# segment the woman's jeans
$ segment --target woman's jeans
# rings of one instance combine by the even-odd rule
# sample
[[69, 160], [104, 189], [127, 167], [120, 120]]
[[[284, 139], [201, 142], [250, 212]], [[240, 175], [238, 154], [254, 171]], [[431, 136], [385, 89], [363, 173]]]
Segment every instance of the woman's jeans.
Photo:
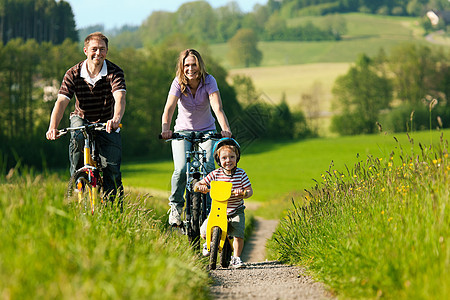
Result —
[[[95, 141], [98, 153], [99, 153], [101, 165], [103, 169], [103, 187], [104, 197], [114, 201], [117, 192], [119, 189], [119, 203], [121, 203], [123, 199], [123, 189], [120, 169], [122, 152], [121, 137], [119, 133], [115, 132], [108, 133], [105, 131], [96, 131]], [[69, 146], [69, 151], [70, 171], [71, 175], [84, 165], [84, 158], [83, 154], [84, 146], [84, 135], [79, 131], [72, 131]], [[85, 120], [77, 116], [70, 116], [70, 126], [75, 127], [82, 126], [86, 124]]]
[[[184, 194], [186, 186], [186, 151], [190, 151], [191, 143], [185, 140], [172, 140], [172, 150], [174, 165], [174, 170], [171, 181], [171, 194], [169, 198], [169, 205], [176, 208], [181, 213], [184, 203]], [[207, 174], [214, 170], [215, 166], [213, 154], [213, 148], [216, 141], [209, 140], [200, 144], [200, 148], [206, 151], [206, 170]], [[188, 135], [191, 131], [179, 131], [180, 134]], [[208, 193], [208, 201], [207, 205], [209, 208], [211, 204], [211, 200]], [[209, 133], [212, 131], [205, 131], [205, 133]]]

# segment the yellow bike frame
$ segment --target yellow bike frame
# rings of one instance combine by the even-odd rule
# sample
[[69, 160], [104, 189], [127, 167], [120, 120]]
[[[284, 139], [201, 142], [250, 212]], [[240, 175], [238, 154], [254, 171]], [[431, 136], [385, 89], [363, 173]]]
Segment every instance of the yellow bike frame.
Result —
[[[221, 238], [219, 246], [219, 253], [222, 250], [226, 239], [228, 238], [227, 233], [228, 226], [227, 211], [227, 207], [228, 199], [230, 198], [232, 189], [232, 182], [216, 181], [212, 181], [210, 185], [211, 186], [210, 195], [212, 199], [212, 204], [210, 213], [208, 218], [206, 236], [207, 246], [209, 251], [211, 250], [210, 247], [212, 228], [216, 227], [220, 227], [222, 230]], [[232, 243], [229, 244], [232, 246]]]

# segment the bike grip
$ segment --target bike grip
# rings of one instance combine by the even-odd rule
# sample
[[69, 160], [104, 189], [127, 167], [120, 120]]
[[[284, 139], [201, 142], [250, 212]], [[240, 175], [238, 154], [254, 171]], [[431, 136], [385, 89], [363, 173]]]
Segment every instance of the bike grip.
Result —
[[196, 185], [195, 187], [194, 185], [194, 192], [198, 192], [205, 193], [210, 192], [210, 188], [209, 190], [208, 188], [206, 192], [201, 192]]

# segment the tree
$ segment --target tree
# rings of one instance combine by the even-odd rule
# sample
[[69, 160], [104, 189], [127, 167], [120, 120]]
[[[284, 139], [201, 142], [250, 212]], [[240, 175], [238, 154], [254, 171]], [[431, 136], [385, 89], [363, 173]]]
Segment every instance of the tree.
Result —
[[213, 9], [209, 3], [205, 1], [186, 2], [180, 6], [176, 13], [176, 18], [173, 20], [176, 27], [176, 32], [180, 32], [189, 37], [192, 37], [204, 41], [209, 41], [217, 39], [217, 19]]
[[355, 66], [350, 68], [347, 74], [338, 77], [332, 91], [336, 98], [335, 105], [335, 109], [340, 113], [332, 119], [332, 130], [341, 134], [351, 134], [374, 133], [376, 129], [376, 123], [378, 120], [379, 114], [382, 109], [388, 108], [393, 97], [392, 86], [391, 81], [382, 75], [378, 75], [374, 67], [375, 67], [371, 59], [365, 55], [361, 55]]
[[[431, 91], [437, 91], [441, 90], [440, 84], [445, 76], [441, 72], [446, 70], [441, 66], [447, 66], [445, 53], [441, 51], [434, 51], [428, 46], [406, 43], [398, 46], [393, 49], [389, 61], [390, 68], [394, 76], [394, 81], [397, 97], [403, 102], [408, 102], [413, 105], [420, 104], [421, 100]], [[436, 93], [433, 97], [439, 97]]]
[[228, 43], [230, 49], [229, 53], [229, 57], [233, 65], [243, 65], [248, 68], [250, 65], [254, 65], [258, 66], [262, 59], [262, 52], [257, 49], [257, 45], [258, 41], [257, 37], [254, 31], [250, 29], [240, 29], [230, 40]]
[[10, 40], [16, 38], [21, 38], [25, 40], [34, 39], [38, 42], [49, 41], [55, 44], [62, 43], [67, 37], [77, 42], [78, 38], [75, 26], [74, 16], [70, 5], [66, 1], [44, 0], [31, 0], [9, 1], [4, 0], [0, 2], [0, 37], [5, 45]]
[[229, 2], [226, 6], [220, 7], [216, 10], [217, 20], [217, 36], [218, 34], [217, 40], [221, 42], [228, 41], [242, 26], [242, 22], [243, 14], [238, 5], [237, 2]]

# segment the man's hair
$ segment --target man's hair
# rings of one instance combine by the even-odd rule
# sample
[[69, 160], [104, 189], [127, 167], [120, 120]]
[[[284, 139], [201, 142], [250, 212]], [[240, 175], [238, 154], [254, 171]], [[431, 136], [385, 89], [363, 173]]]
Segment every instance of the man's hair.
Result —
[[195, 57], [196, 62], [199, 69], [199, 73], [200, 81], [204, 81], [207, 74], [205, 64], [199, 52], [193, 49], [187, 49], [180, 52], [178, 59], [176, 74], [179, 83], [181, 88], [181, 93], [185, 94], [185, 92], [187, 85], [188, 84], [187, 79], [184, 73], [184, 67], [185, 59], [189, 56], [191, 55]]
[[107, 49], [108, 47], [108, 39], [105, 35], [100, 32], [95, 32], [90, 34], [85, 38], [84, 43], [84, 47], [86, 47], [87, 48], [90, 41], [94, 39], [101, 40], [105, 42], [106, 46]]

